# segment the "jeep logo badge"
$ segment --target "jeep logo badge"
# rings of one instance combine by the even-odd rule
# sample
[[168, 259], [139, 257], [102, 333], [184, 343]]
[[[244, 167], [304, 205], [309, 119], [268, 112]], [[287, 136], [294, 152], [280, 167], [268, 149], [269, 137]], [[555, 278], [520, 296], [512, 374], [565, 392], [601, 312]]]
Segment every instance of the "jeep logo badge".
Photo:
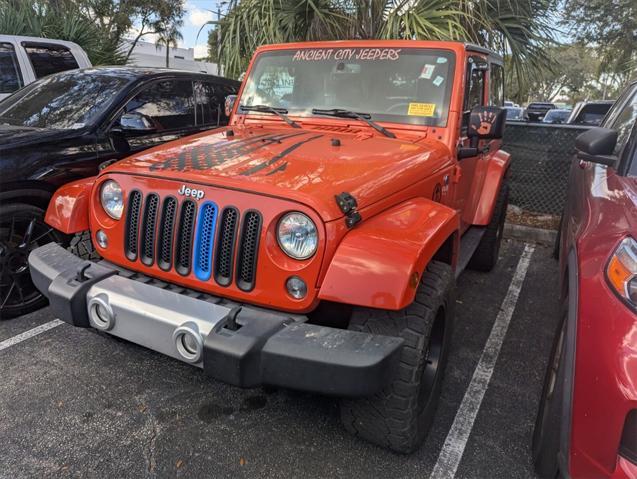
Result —
[[205, 194], [203, 190], [192, 188], [188, 188], [184, 183], [178, 191], [178, 194], [185, 196], [194, 198], [198, 200], [203, 199], [204, 195]]

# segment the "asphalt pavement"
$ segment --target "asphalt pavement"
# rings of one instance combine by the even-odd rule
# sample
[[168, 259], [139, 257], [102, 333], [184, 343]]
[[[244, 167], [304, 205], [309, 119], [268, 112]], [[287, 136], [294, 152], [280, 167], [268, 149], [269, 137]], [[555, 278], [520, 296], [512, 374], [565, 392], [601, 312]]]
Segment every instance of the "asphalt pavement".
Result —
[[340, 426], [337, 399], [310, 394], [266, 388], [243, 390], [208, 379], [201, 370], [124, 341], [56, 322], [49, 308], [0, 324], [0, 478], [46, 477], [119, 478], [129, 477], [284, 478], [342, 477], [349, 478], [533, 478], [529, 445], [544, 373], [558, 314], [558, 268], [549, 248], [505, 239], [497, 268], [489, 274], [467, 271], [459, 277], [454, 337], [439, 408], [430, 434], [421, 449], [409, 456], [398, 455], [349, 436]]

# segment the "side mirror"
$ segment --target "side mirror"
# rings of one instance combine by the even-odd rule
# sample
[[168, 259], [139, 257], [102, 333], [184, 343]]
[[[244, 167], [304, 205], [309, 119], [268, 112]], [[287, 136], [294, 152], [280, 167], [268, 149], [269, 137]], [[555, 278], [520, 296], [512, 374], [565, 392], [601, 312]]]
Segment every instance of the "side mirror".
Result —
[[155, 131], [155, 127], [154, 127], [151, 119], [145, 115], [137, 112], [123, 113], [119, 121], [120, 126], [123, 131], [146, 132], [151, 132]]
[[506, 120], [506, 110], [493, 106], [477, 106], [471, 110], [468, 129], [467, 133], [471, 143], [477, 145], [478, 140], [495, 139], [502, 139]]
[[617, 142], [618, 135], [616, 130], [598, 127], [594, 127], [576, 137], [575, 146], [577, 150], [577, 157], [581, 160], [597, 163], [608, 166], [614, 166], [618, 158], [613, 155]]
[[507, 113], [505, 109], [493, 106], [478, 106], [471, 109], [467, 133], [470, 143], [470, 147], [464, 147], [457, 149], [458, 159], [470, 158], [476, 156], [483, 151], [479, 147], [479, 140], [496, 139], [501, 139], [503, 136]]
[[237, 95], [227, 95], [225, 99], [225, 116], [229, 118], [234, 107], [235, 102], [237, 98]]

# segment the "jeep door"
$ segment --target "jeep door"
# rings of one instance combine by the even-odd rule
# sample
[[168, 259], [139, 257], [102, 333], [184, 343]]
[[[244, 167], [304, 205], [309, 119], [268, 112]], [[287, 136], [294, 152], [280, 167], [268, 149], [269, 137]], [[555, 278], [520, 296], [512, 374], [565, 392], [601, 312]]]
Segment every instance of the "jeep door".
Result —
[[[484, 179], [485, 170], [480, 165], [487, 161], [483, 153], [476, 156], [461, 159], [458, 164], [461, 171], [460, 178], [455, 191], [454, 198], [455, 207], [462, 211], [462, 233], [469, 226], [474, 217], [477, 208]], [[488, 64], [485, 58], [475, 55], [467, 59], [465, 74], [465, 85], [461, 131], [459, 143], [461, 147], [469, 147], [469, 141], [467, 133], [471, 109], [475, 107], [487, 104], [487, 80]]]

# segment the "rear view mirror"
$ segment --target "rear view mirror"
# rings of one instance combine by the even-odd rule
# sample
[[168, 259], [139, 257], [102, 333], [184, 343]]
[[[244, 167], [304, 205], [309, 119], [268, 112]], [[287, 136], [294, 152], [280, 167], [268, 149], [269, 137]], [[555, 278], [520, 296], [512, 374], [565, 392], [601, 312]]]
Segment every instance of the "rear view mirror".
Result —
[[467, 134], [472, 142], [485, 139], [501, 139], [503, 135], [506, 119], [506, 110], [493, 106], [477, 106], [471, 110], [468, 130]]
[[236, 102], [237, 95], [227, 95], [225, 99], [225, 116], [228, 117], [231, 115], [232, 109], [233, 111], [235, 100]]
[[617, 142], [617, 131], [611, 129], [598, 127], [594, 127], [576, 137], [575, 146], [577, 150], [577, 157], [582, 160], [601, 164], [609, 166], [613, 166], [617, 162], [617, 157], [613, 155]]

